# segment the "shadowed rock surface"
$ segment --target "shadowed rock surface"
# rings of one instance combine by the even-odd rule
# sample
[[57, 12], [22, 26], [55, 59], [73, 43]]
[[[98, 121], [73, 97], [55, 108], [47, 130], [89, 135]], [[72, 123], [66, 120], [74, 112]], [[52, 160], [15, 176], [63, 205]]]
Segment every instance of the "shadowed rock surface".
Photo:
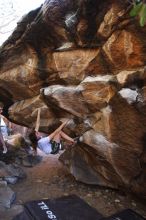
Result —
[[39, 8], [31, 12], [24, 16], [11, 36], [3, 45], [0, 50], [0, 91], [1, 95], [0, 100], [5, 104], [4, 113], [13, 122], [30, 127], [35, 126], [38, 108], [41, 108], [41, 119], [40, 130], [46, 132], [50, 132], [56, 128], [60, 123], [59, 119], [63, 117], [71, 119], [69, 125], [63, 130], [73, 137], [78, 136], [82, 136], [82, 142], [73, 148], [67, 150], [60, 158], [77, 180], [90, 184], [96, 184], [116, 188], [124, 188], [146, 198], [146, 174], [145, 170], [146, 164], [146, 89], [146, 71], [145, 67], [146, 59], [146, 27], [140, 28], [138, 20], [129, 17], [129, 5], [128, 1], [100, 0], [77, 0], [73, 1], [65, 0], [48, 0]]

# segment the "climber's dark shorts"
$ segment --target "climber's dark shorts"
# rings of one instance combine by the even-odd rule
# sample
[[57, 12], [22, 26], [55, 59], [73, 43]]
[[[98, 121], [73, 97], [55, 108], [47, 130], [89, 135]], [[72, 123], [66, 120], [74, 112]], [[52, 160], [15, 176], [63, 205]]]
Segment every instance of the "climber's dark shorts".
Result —
[[52, 149], [51, 154], [57, 154], [61, 148], [60, 147], [61, 144], [54, 141], [49, 142], [51, 143], [51, 147]]

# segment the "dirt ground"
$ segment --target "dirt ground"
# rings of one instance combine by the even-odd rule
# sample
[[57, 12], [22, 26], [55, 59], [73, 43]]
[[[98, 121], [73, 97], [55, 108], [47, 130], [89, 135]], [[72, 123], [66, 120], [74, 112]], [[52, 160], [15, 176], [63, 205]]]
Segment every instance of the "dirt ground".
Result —
[[65, 167], [60, 163], [58, 159], [59, 155], [51, 155], [47, 156], [41, 155], [43, 158], [42, 162], [35, 166], [31, 168], [23, 168], [27, 174], [27, 178], [16, 184], [10, 186], [16, 194], [16, 199], [11, 209], [2, 210], [0, 214], [0, 220], [11, 220], [16, 214], [20, 212], [23, 204], [28, 201], [33, 200], [59, 197], [74, 194], [76, 194], [90, 205], [98, 210], [102, 215], [107, 216], [117, 212], [126, 208], [130, 208], [137, 212], [146, 218], [146, 201], [138, 199], [132, 195], [123, 193], [113, 190], [104, 188], [97, 186], [91, 186], [78, 182], [70, 175]]

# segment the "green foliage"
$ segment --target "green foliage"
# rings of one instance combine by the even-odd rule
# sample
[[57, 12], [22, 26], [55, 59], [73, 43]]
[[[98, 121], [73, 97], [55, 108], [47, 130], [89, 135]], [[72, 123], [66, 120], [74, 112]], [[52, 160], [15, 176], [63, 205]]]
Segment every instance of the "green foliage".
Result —
[[142, 7], [143, 3], [142, 2], [138, 4], [134, 4], [134, 5], [131, 11], [130, 12], [130, 16], [132, 16], [133, 17], [138, 15]]
[[133, 6], [130, 12], [130, 16], [133, 17], [137, 16], [139, 17], [140, 25], [141, 26], [143, 27], [146, 23], [146, 3], [143, 1], [139, 1], [138, 3], [135, 1]]
[[140, 25], [143, 27], [145, 25], [146, 21], [146, 4], [143, 4], [142, 8], [140, 12]]

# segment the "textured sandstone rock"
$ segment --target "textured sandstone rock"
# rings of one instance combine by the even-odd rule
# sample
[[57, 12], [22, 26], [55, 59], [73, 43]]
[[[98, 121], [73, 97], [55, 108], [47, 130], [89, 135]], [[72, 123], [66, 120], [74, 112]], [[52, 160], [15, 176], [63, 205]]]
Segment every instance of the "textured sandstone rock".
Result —
[[88, 1], [78, 0], [73, 1], [65, 0], [55, 0], [51, 1], [47, 0], [41, 7], [29, 13], [19, 22], [17, 27], [13, 34], [4, 44], [0, 50], [0, 89], [1, 95], [0, 99], [5, 105], [4, 114], [11, 120], [16, 123], [31, 127], [35, 126], [38, 108], [41, 108], [41, 116], [40, 131], [50, 132], [60, 124], [60, 118], [69, 118], [70, 122], [64, 130], [73, 137], [77, 136], [81, 136], [82, 142], [73, 148], [68, 149], [60, 158], [77, 180], [90, 184], [97, 184], [114, 188], [122, 188], [136, 193], [146, 198], [146, 174], [145, 170], [146, 162], [146, 73], [145, 69], [146, 57], [145, 44], [146, 46], [146, 27], [140, 28], [137, 19], [129, 18], [129, 1], [103, 0], [86, 0]]

